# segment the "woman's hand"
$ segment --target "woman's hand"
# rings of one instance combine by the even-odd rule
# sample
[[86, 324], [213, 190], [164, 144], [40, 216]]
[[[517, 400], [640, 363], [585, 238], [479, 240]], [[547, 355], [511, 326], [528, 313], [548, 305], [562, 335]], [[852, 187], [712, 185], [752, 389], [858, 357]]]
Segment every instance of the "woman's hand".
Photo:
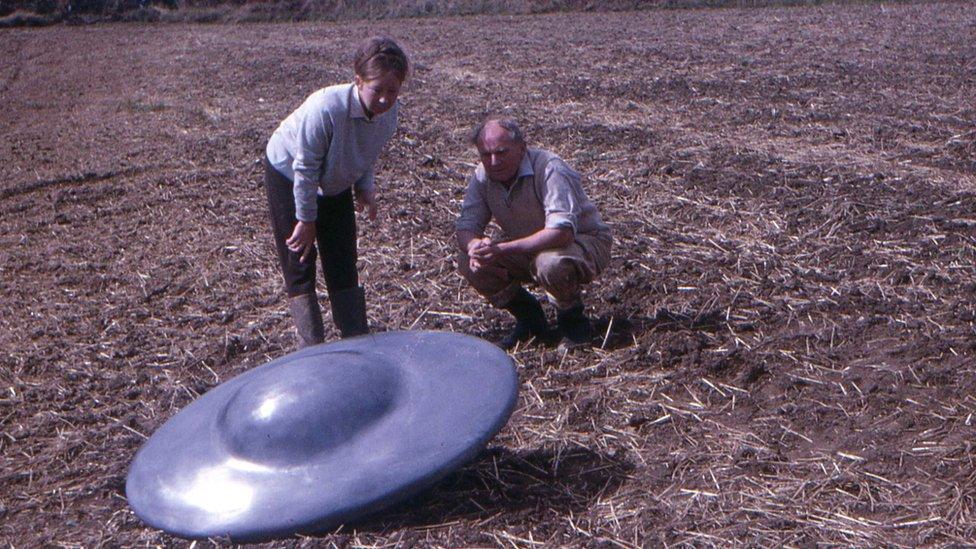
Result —
[[356, 196], [357, 210], [360, 211], [366, 210], [368, 217], [373, 222], [377, 217], [378, 210], [376, 202], [376, 190], [374, 188], [366, 191], [357, 191]]
[[300, 260], [303, 264], [310, 255], [314, 247], [316, 237], [315, 222], [310, 222], [298, 221], [295, 226], [292, 235], [286, 240], [286, 244], [291, 251], [295, 253], [302, 253]]

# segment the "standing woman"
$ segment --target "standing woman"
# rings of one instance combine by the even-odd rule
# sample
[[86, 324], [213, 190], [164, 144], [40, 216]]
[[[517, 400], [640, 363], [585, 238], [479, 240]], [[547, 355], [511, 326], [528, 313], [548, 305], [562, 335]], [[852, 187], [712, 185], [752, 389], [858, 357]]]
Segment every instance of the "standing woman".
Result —
[[374, 164], [379, 154], [395, 131], [397, 123], [397, 98], [409, 68], [407, 56], [393, 40], [379, 37], [367, 40], [359, 49], [354, 60], [354, 83], [331, 86], [314, 92], [280, 124], [270, 139], [266, 148], [265, 179], [275, 241], [291, 315], [296, 325], [300, 347], [323, 343], [324, 327], [316, 292], [316, 255], [320, 255], [334, 322], [343, 338], [368, 333], [364, 291], [359, 284], [357, 268], [357, 240], [354, 201], [373, 221], [377, 214]]

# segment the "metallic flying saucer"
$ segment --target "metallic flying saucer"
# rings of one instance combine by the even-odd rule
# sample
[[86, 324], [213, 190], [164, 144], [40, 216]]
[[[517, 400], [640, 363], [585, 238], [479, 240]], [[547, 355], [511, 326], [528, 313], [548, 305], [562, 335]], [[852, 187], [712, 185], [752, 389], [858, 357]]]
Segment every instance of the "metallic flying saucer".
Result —
[[210, 390], [164, 424], [141, 448], [131, 466], [126, 482], [127, 501], [146, 524], [185, 538], [228, 537], [234, 541], [259, 541], [296, 534], [323, 532], [386, 507], [430, 485], [476, 456], [508, 420], [516, 401], [518, 381], [512, 360], [500, 349], [478, 338], [445, 332], [404, 332], [373, 334], [304, 349], [247, 372]]

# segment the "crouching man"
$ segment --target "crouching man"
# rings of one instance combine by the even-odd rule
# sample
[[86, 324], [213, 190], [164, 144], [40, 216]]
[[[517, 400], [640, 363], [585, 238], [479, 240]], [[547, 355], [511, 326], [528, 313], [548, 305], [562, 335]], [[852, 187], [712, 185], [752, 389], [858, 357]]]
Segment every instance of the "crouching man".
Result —
[[[534, 282], [555, 299], [561, 350], [589, 345], [593, 337], [593, 328], [585, 313], [581, 296], [582, 288], [600, 275], [609, 262], [612, 243], [611, 231], [583, 190], [580, 175], [554, 154], [544, 150], [527, 148], [523, 134], [515, 122], [507, 119], [490, 119], [472, 130], [471, 141], [480, 154], [480, 164], [469, 178], [460, 216], [456, 223], [459, 271], [471, 286], [494, 306], [509, 311], [516, 319], [515, 329], [498, 344], [506, 350], [532, 338], [547, 340], [553, 335], [539, 301], [523, 287], [523, 283]], [[493, 218], [504, 234], [495, 240], [485, 237], [484, 230]]]

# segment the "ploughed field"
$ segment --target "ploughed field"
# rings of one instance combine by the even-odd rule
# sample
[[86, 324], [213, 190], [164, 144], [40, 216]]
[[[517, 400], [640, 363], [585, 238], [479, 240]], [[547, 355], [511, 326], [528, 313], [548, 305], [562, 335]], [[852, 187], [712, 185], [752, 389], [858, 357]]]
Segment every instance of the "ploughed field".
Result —
[[318, 539], [295, 538], [286, 545], [543, 545], [628, 546], [756, 544], [946, 545], [976, 541], [976, 331], [976, 102], [976, 14], [969, 3], [948, 3], [400, 20], [348, 23], [54, 27], [0, 31], [0, 520], [0, 539], [18, 546], [170, 545], [178, 540], [143, 525], [125, 504], [124, 483], [128, 465], [146, 436], [208, 388], [291, 350], [294, 344], [273, 253], [258, 160], [274, 126], [317, 87], [350, 80], [351, 45], [370, 33], [387, 33], [403, 41], [417, 68], [402, 98], [400, 129], [378, 165], [382, 211], [376, 223], [360, 220], [361, 271], [374, 329], [439, 329], [497, 338], [510, 323], [507, 315], [488, 309], [454, 272], [453, 224], [475, 155], [465, 141], [467, 130], [489, 112], [519, 118], [532, 144], [556, 151], [585, 175], [587, 190], [616, 232], [613, 265], [587, 297], [601, 335], [593, 350], [562, 356], [553, 348], [530, 346], [515, 353], [522, 385], [515, 415], [482, 457], [419, 496], [375, 518]]

